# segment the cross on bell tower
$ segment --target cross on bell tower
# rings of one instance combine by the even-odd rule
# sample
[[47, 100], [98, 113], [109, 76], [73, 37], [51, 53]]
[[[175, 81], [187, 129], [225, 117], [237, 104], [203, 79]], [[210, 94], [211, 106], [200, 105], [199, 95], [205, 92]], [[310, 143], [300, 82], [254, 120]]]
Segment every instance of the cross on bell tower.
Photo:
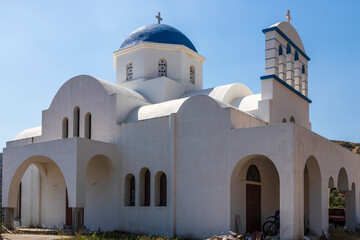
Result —
[[158, 20], [158, 24], [160, 24], [163, 19], [161, 18], [160, 13], [159, 11], [157, 16], [155, 16]]
[[291, 19], [290, 14], [290, 10], [287, 10], [286, 19], [287, 17], [287, 22], [290, 24]]

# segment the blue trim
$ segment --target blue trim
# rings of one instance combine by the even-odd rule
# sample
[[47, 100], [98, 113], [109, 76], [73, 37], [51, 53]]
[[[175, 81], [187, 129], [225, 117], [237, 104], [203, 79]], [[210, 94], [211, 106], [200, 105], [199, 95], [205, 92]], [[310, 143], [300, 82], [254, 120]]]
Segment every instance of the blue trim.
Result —
[[265, 29], [262, 30], [263, 33], [269, 32], [274, 30], [278, 32], [281, 36], [289, 42], [294, 48], [298, 50], [300, 54], [302, 54], [309, 62], [310, 60], [310, 59], [300, 48], [285, 35], [279, 28], [275, 26], [276, 27], [273, 27]]
[[284, 81], [282, 80], [277, 76], [273, 74], [271, 75], [261, 76], [260, 79], [263, 80], [270, 79], [272, 78], [276, 80], [283, 85], [292, 91], [305, 100], [310, 103], [312, 103], [312, 101], [308, 98], [295, 89]]

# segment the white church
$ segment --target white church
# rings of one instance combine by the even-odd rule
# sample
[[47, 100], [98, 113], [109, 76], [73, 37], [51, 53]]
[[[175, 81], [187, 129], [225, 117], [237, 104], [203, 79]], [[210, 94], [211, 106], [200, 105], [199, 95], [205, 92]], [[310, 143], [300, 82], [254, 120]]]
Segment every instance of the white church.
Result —
[[131, 33], [113, 55], [116, 72], [116, 84], [87, 75], [75, 76], [64, 83], [55, 96], [48, 109], [42, 111], [42, 126], [23, 131], [5, 145], [3, 156], [3, 178], [2, 203], [5, 208], [5, 223], [7, 227], [26, 226], [40, 226], [50, 228], [65, 228], [109, 231], [118, 230], [137, 233], [194, 238], [203, 238], [226, 233], [230, 230], [252, 232], [260, 229], [267, 217], [280, 210], [280, 239], [302, 239], [306, 223], [312, 235], [319, 235], [328, 225], [328, 191], [331, 186], [346, 191], [346, 226], [351, 229], [360, 222], [360, 157], [312, 131], [309, 120], [308, 57], [300, 37], [290, 21], [277, 23], [263, 30], [265, 37], [265, 75], [261, 77], [261, 93], [253, 93], [245, 84], [239, 83], [203, 89], [203, 66], [205, 59], [183, 33], [169, 25], [159, 24], [146, 25]]

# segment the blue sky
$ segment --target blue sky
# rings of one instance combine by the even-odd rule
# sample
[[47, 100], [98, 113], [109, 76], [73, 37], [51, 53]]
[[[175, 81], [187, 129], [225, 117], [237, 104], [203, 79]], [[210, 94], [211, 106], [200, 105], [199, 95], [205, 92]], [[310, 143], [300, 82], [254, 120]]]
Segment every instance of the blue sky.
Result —
[[140, 26], [156, 22], [155, 14], [160, 10], [165, 23], [175, 27], [188, 36], [200, 54], [207, 58], [204, 67], [204, 88], [238, 82], [245, 83], [255, 94], [260, 92], [260, 76], [264, 75], [264, 35], [261, 30], [277, 22], [286, 20], [285, 16], [287, 8], [291, 10], [292, 24], [298, 31], [303, 41], [307, 54], [312, 59], [309, 63], [309, 97], [313, 102], [310, 106], [310, 117], [313, 131], [327, 138], [360, 142], [360, 94], [359, 90], [360, 74], [360, 31], [358, 30], [360, 21], [360, 0], [338, 1], [309, 0], [299, 1], [270, 1], [266, 0], [251, 1], [231, 0], [221, 1], [185, 0], [103, 1], [66, 1], [26, 1], [1, 0], [0, 5], [0, 124], [0, 153], [6, 142], [15, 137], [20, 131], [41, 125], [41, 112], [48, 108], [58, 89], [71, 77], [81, 74], [86, 74], [115, 82], [115, 71], [113, 67], [113, 54], [129, 34]]

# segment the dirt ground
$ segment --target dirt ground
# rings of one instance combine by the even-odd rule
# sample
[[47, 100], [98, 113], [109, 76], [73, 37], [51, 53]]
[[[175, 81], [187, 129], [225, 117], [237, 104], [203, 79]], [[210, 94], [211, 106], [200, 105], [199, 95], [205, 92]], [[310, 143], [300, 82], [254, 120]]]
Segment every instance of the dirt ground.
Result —
[[1, 234], [3, 240], [53, 240], [58, 239], [71, 238], [66, 236], [52, 235], [44, 235], [26, 234]]

